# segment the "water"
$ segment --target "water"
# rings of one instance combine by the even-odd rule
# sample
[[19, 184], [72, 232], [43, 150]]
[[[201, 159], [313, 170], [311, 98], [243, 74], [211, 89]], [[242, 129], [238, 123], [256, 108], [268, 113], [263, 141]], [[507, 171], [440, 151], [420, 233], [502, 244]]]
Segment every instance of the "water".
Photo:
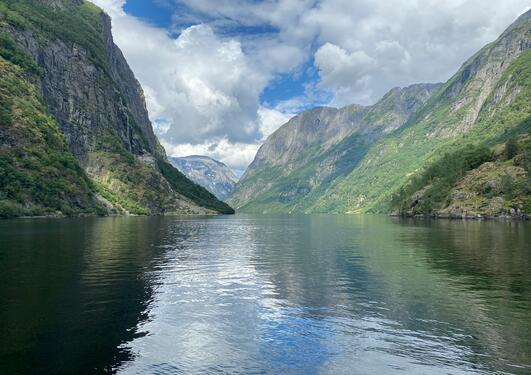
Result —
[[144, 217], [0, 221], [0, 373], [57, 374], [111, 373], [128, 374], [395, 374], [531, 374], [531, 223], [513, 223], [445, 221], [403, 221], [381, 216], [236, 216], [208, 218]]

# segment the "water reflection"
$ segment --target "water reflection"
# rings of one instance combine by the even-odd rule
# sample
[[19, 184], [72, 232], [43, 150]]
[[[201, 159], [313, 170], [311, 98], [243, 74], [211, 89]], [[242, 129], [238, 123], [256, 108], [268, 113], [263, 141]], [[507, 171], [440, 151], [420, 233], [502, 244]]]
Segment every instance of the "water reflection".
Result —
[[145, 312], [152, 298], [150, 281], [142, 276], [152, 257], [161, 251], [159, 233], [165, 229], [157, 220], [137, 220], [133, 218], [109, 218], [102, 219], [44, 220], [20, 220], [9, 222], [0, 222], [0, 300], [1, 347], [0, 366], [2, 373], [64, 373], [95, 373], [108, 372], [119, 363], [132, 359], [128, 350], [116, 350], [117, 346], [136, 337], [138, 333], [134, 329], [145, 316]]
[[3, 330], [0, 369], [27, 371], [38, 368], [40, 373], [84, 373], [93, 372], [146, 373], [250, 373], [351, 374], [382, 373], [456, 374], [531, 373], [531, 266], [531, 227], [525, 223], [396, 220], [377, 216], [314, 216], [244, 216], [209, 218], [130, 218], [0, 222], [0, 274], [0, 320]]

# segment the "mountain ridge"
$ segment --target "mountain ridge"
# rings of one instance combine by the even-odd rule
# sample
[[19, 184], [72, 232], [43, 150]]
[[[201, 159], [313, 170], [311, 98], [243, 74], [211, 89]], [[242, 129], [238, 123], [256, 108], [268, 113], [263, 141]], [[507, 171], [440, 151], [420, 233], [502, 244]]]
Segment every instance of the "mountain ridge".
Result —
[[[440, 84], [415, 84], [404, 88], [393, 88], [372, 106], [351, 105], [340, 108], [319, 107], [305, 111], [291, 119], [270, 136], [259, 150], [254, 160], [237, 185], [235, 192], [228, 200], [231, 204], [240, 209], [255, 197], [272, 188], [277, 189], [279, 199], [276, 203], [279, 210], [290, 209], [298, 204], [317, 189], [323, 189], [330, 180], [351, 170], [373, 142], [380, 137], [404, 125], [406, 121], [413, 111], [424, 103]], [[276, 199], [270, 195], [259, 199], [266, 200]], [[298, 170], [298, 176], [292, 178], [293, 170]], [[256, 187], [259, 191], [247, 193]], [[312, 159], [314, 166], [307, 162]], [[354, 149], [355, 156], [349, 151]]]

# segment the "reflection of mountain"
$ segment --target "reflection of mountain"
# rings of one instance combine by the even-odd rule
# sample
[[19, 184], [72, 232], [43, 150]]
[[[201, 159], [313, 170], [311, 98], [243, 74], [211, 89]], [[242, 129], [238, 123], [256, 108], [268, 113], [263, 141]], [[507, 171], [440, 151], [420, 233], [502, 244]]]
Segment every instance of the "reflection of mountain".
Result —
[[[506, 365], [513, 363], [529, 363], [524, 356], [531, 351], [531, 341], [526, 333], [530, 328], [522, 314], [531, 310], [530, 287], [530, 255], [525, 248], [531, 242], [529, 225], [490, 223], [439, 222], [431, 224], [420, 222], [413, 225], [377, 217], [313, 216], [298, 218], [284, 218], [282, 223], [272, 221], [271, 225], [288, 228], [274, 235], [276, 245], [256, 246], [257, 274], [268, 275], [273, 285], [274, 295], [297, 316], [321, 317], [325, 325], [332, 315], [341, 320], [349, 316], [359, 317], [358, 326], [346, 325], [353, 335], [374, 336], [376, 347], [381, 339], [389, 341], [391, 353], [416, 356], [421, 360], [431, 357], [438, 366], [453, 366], [452, 360], [465, 365], [480, 363], [487, 368], [515, 371]], [[338, 333], [331, 341], [347, 345], [351, 340]], [[263, 244], [266, 234], [256, 231], [252, 243]], [[424, 349], [409, 341], [411, 335], [424, 342]], [[479, 358], [478, 353], [487, 353], [489, 357]]]
[[[403, 323], [405, 328], [437, 332], [435, 321], [444, 331], [444, 325], [451, 324], [458, 338], [455, 343], [470, 349], [467, 360], [472, 362], [477, 361], [477, 353], [488, 353], [481, 361], [491, 368], [511, 372], [515, 371], [509, 364], [515, 363], [531, 365], [525, 355], [531, 351], [531, 341], [528, 332], [530, 327], [524, 315], [531, 309], [531, 280], [530, 255], [527, 249], [530, 241], [529, 223], [468, 222], [458, 221], [416, 221], [410, 220], [387, 225], [386, 233], [382, 233], [383, 226], [378, 226], [378, 233], [366, 230], [362, 249], [380, 249], [371, 255], [367, 264], [372, 273], [385, 275], [387, 295], [387, 303], [394, 307], [389, 310], [389, 316]], [[421, 315], [425, 315], [424, 321], [417, 319]]]
[[[118, 349], [119, 345], [140, 335], [135, 329], [138, 323], [146, 318], [145, 312], [152, 298], [152, 282], [144, 276], [145, 268], [160, 251], [158, 247], [165, 230], [162, 218], [109, 218], [105, 219], [85, 219], [62, 221], [2, 222], [2, 241], [0, 283], [0, 321], [2, 325], [0, 340], [3, 355], [0, 359], [0, 368], [4, 374], [13, 373], [66, 374], [101, 373], [132, 357], [127, 351]], [[36, 239], [45, 233], [42, 242]]]
[[531, 366], [526, 354], [531, 352], [530, 323], [525, 314], [531, 310], [530, 232], [529, 224], [428, 221], [400, 221], [378, 216], [238, 216], [233, 217], [193, 218], [122, 218], [0, 222], [0, 329], [0, 372], [81, 373], [110, 370], [127, 373], [263, 373], [270, 369], [288, 373], [340, 373], [352, 368], [354, 373], [386, 373], [399, 367], [405, 373], [452, 373], [469, 374], [519, 371], [509, 365]]

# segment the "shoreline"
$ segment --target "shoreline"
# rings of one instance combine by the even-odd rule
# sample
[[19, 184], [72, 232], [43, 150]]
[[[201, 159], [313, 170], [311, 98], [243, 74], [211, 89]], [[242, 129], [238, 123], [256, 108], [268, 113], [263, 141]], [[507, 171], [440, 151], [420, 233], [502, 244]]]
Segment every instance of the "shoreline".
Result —
[[478, 215], [460, 214], [410, 214], [396, 213], [392, 213], [388, 215], [395, 218], [424, 219], [433, 219], [456, 220], [462, 220], [485, 221], [531, 221], [531, 216], [524, 214], [516, 216], [517, 215], [507, 215], [493, 216], [477, 214]]
[[106, 215], [88, 214], [65, 215], [63, 214], [37, 215], [33, 216], [26, 216], [4, 217], [0, 218], [0, 221], [8, 220], [25, 219], [59, 219], [82, 218], [100, 218], [123, 217], [156, 217], [173, 216], [196, 217], [210, 217], [228, 215], [234, 215], [232, 214], [217, 213], [211, 212], [213, 213], [177, 213], [155, 214], [148, 215], [134, 214], [110, 214]]

